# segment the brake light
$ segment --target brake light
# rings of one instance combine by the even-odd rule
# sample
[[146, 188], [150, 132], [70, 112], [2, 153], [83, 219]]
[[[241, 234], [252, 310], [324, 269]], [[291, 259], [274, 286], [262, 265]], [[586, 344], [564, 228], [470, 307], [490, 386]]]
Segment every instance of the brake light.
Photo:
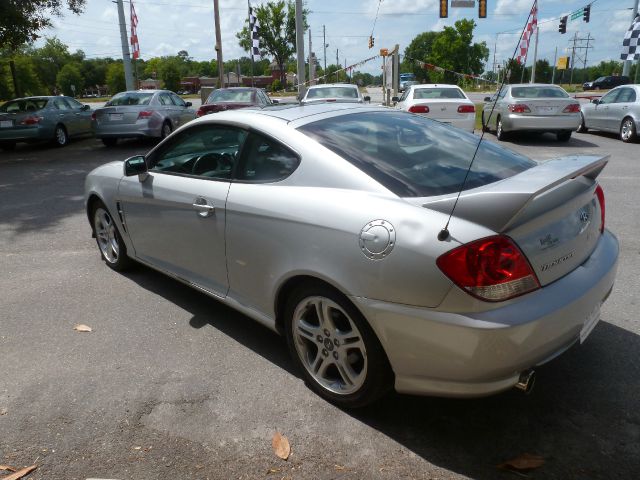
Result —
[[416, 113], [429, 113], [429, 107], [425, 105], [412, 105], [408, 110], [409, 112]]
[[29, 115], [20, 122], [21, 125], [35, 125], [39, 123], [42, 119], [43, 118], [37, 115]]
[[513, 113], [530, 113], [531, 111], [527, 105], [523, 104], [512, 104], [508, 105], [508, 110]]
[[150, 118], [153, 114], [153, 111], [149, 110], [142, 110], [144, 111], [140, 111], [138, 115], [138, 119], [146, 119]]
[[577, 104], [571, 104], [564, 108], [563, 113], [576, 113], [580, 112], [581, 109], [579, 104], [575, 103]]
[[206, 112], [201, 108], [199, 108], [196, 113], [196, 116], [199, 117], [203, 116]]
[[482, 300], [495, 302], [502, 301], [522, 295], [540, 288], [538, 279], [525, 256], [509, 236], [497, 235], [463, 245], [440, 256], [436, 262], [441, 271], [457, 285], [471, 295]]
[[605, 199], [604, 192], [601, 185], [597, 185], [595, 192], [595, 196], [597, 197], [600, 207], [601, 213], [601, 221], [600, 232], [603, 233], [605, 226]]
[[460, 113], [475, 113], [475, 106], [473, 105], [460, 105], [457, 110], [459, 114]]

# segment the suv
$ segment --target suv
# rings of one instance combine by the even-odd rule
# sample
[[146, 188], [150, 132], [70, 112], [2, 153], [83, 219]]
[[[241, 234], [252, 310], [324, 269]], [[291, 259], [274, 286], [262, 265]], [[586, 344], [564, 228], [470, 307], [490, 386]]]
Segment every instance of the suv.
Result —
[[586, 82], [582, 85], [584, 90], [593, 90], [610, 89], [621, 85], [625, 85], [630, 83], [629, 77], [625, 76], [602, 76], [595, 80], [590, 82]]

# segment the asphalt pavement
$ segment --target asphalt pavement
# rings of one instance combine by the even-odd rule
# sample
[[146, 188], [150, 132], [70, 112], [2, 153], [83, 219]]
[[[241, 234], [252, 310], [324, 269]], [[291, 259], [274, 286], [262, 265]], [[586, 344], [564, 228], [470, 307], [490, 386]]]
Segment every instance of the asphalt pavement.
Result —
[[[487, 398], [466, 400], [415, 397], [392, 394], [374, 406], [356, 411], [343, 411], [320, 399], [308, 389], [289, 360], [283, 339], [246, 317], [173, 280], [142, 266], [126, 274], [115, 273], [102, 263], [83, 208], [83, 184], [86, 174], [98, 165], [148, 151], [154, 142], [124, 141], [109, 149], [93, 138], [78, 140], [59, 150], [46, 145], [19, 145], [14, 152], [0, 152], [0, 464], [18, 467], [38, 464], [28, 480], [148, 479], [512, 479], [524, 475], [531, 479], [633, 479], [640, 470], [640, 333], [639, 312], [640, 230], [639, 145], [625, 145], [610, 134], [575, 134], [568, 143], [558, 143], [552, 135], [516, 137], [505, 145], [538, 159], [581, 153], [611, 154], [611, 161], [599, 178], [606, 194], [606, 225], [619, 236], [622, 248], [616, 287], [602, 310], [602, 319], [586, 342], [538, 369], [537, 384], [530, 396], [514, 390]], [[541, 467], [515, 475], [496, 466], [525, 453], [541, 456]], [[293, 453], [286, 462], [273, 455], [271, 440], [276, 430], [287, 436]], [[92, 327], [91, 333], [73, 330], [79, 323]]]

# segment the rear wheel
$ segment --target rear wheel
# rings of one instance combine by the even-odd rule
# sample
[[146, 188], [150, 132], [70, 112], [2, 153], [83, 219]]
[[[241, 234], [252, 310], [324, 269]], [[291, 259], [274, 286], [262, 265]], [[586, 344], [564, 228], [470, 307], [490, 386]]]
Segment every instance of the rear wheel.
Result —
[[93, 207], [91, 218], [96, 239], [102, 258], [109, 267], [117, 271], [122, 271], [130, 267], [132, 263], [131, 259], [127, 256], [126, 247], [112, 217], [103, 204], [100, 202]]
[[101, 139], [103, 144], [108, 147], [112, 147], [116, 145], [118, 141], [118, 139], [116, 138], [103, 138]]
[[484, 110], [481, 115], [481, 119], [482, 131], [485, 132], [489, 132], [489, 127], [485, 121]]
[[66, 130], [63, 125], [60, 124], [55, 127], [54, 133], [54, 137], [53, 141], [55, 145], [61, 147], [65, 146], [68, 142], [68, 135]]
[[171, 124], [168, 120], [163, 123], [161, 131], [161, 138], [165, 138], [169, 135], [171, 134], [172, 130]]
[[557, 139], [558, 141], [563, 142], [568, 142], [571, 137], [572, 132], [570, 131], [562, 131], [556, 133]]
[[8, 151], [14, 150], [16, 145], [16, 142], [8, 141], [2, 141], [4, 142], [0, 142], [0, 149]]
[[507, 138], [507, 133], [504, 131], [502, 122], [501, 117], [498, 117], [496, 127], [496, 136], [497, 140], [502, 141], [506, 140]]
[[581, 112], [581, 122], [578, 127], [577, 126], [576, 132], [581, 133], [587, 133], [588, 131], [588, 130], [585, 124], [585, 120], [583, 115]]
[[288, 300], [285, 310], [285, 333], [290, 353], [309, 386], [322, 397], [342, 407], [350, 408], [363, 406], [372, 403], [386, 393], [392, 386], [393, 374], [383, 349], [375, 334], [359, 311], [340, 293], [325, 285], [307, 285], [295, 290]]
[[625, 117], [622, 122], [620, 129], [620, 137], [623, 142], [627, 143], [631, 143], [636, 141], [638, 137], [637, 136], [637, 131], [634, 120], [629, 117]]

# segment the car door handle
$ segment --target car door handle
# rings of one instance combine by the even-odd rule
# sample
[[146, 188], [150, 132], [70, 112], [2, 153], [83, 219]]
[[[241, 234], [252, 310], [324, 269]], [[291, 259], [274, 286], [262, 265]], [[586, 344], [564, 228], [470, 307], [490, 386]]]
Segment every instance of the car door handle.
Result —
[[197, 210], [197, 214], [202, 217], [207, 217], [211, 216], [215, 214], [215, 206], [208, 204], [206, 199], [201, 197], [196, 199], [192, 205], [195, 210]]

